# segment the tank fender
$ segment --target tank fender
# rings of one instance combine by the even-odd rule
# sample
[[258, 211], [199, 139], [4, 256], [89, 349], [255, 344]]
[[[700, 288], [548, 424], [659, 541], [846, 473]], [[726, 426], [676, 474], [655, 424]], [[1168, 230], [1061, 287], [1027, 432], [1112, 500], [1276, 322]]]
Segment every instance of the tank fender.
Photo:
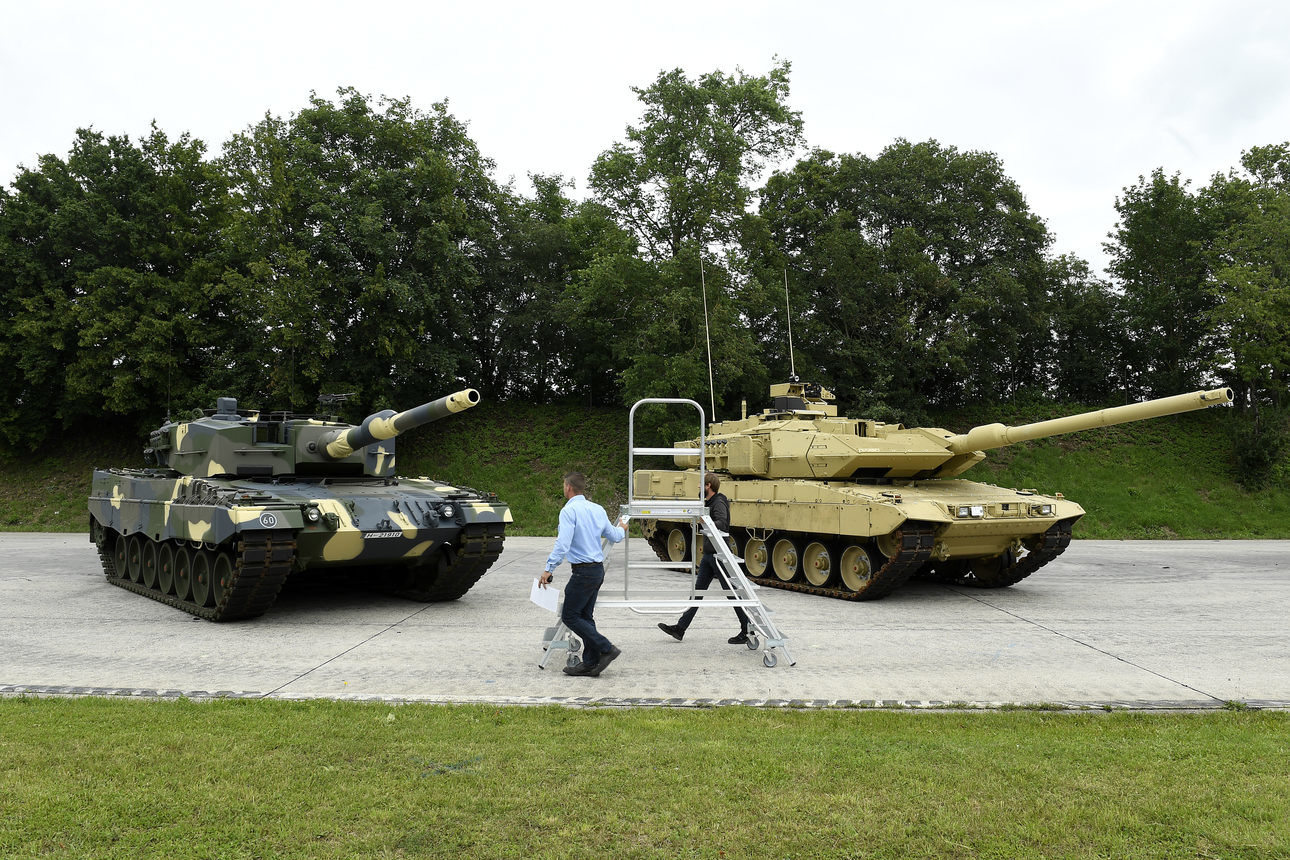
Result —
[[461, 507], [461, 514], [465, 523], [513, 523], [513, 518], [508, 505], [476, 500], [460, 500], [453, 503]]
[[896, 529], [907, 520], [913, 520], [937, 524], [949, 522], [949, 518], [944, 510], [937, 505], [926, 501], [897, 502], [892, 499], [887, 504], [872, 504], [870, 517], [872, 534], [888, 533]]

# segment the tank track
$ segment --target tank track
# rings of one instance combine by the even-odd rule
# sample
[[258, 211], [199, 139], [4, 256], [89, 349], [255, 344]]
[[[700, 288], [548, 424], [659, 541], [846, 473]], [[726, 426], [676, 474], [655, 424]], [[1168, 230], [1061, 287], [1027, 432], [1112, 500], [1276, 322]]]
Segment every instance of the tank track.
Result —
[[1025, 556], [1011, 565], [1003, 565], [997, 573], [981, 575], [968, 569], [966, 573], [954, 579], [954, 583], [963, 586], [983, 588], [999, 588], [1008, 587], [1019, 582], [1041, 567], [1058, 557], [1070, 544], [1072, 537], [1072, 521], [1064, 520], [1057, 522], [1041, 535], [1039, 545], [1029, 550]]
[[[292, 568], [296, 546], [293, 534], [287, 531], [249, 533], [237, 536], [232, 543], [235, 550], [232, 581], [219, 602], [214, 606], [200, 606], [190, 600], [185, 600], [117, 574], [110, 541], [95, 542], [107, 582], [196, 616], [213, 621], [228, 621], [255, 617], [264, 613], [273, 603]], [[114, 533], [113, 541], [125, 539], [122, 535]]]
[[[504, 525], [498, 523], [466, 525], [462, 533], [460, 543], [456, 550], [448, 555], [448, 563], [439, 562], [432, 577], [427, 577], [428, 568], [413, 574], [406, 586], [392, 590], [396, 596], [421, 602], [438, 602], [458, 599], [471, 589], [501, 554], [504, 541]], [[429, 582], [416, 582], [425, 577]]]
[[[897, 554], [888, 559], [886, 564], [873, 572], [870, 585], [863, 592], [853, 592], [839, 587], [815, 586], [803, 581], [786, 582], [775, 576], [748, 576], [749, 581], [765, 586], [852, 601], [872, 600], [885, 596], [904, 583], [930, 560], [934, 542], [934, 526], [929, 523], [907, 521], [893, 534], [899, 538], [900, 548]], [[647, 540], [661, 560], [668, 561], [665, 538], [658, 534]]]

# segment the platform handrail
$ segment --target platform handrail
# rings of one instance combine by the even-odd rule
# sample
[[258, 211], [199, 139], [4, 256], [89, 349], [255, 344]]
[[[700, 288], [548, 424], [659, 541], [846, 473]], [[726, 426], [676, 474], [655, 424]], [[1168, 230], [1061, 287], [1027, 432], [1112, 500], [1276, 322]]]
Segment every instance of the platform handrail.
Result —
[[[628, 466], [628, 501], [619, 507], [619, 517], [625, 519], [629, 529], [632, 518], [671, 518], [690, 521], [690, 546], [689, 561], [675, 562], [636, 562], [641, 569], [690, 569], [689, 593], [679, 597], [676, 590], [632, 593], [630, 538], [623, 541], [623, 583], [620, 595], [602, 591], [597, 607], [628, 609], [639, 615], [674, 615], [677, 610], [696, 606], [707, 597], [709, 606], [721, 606], [744, 609], [749, 620], [749, 649], [765, 651], [763, 662], [769, 668], [776, 664], [775, 651], [780, 651], [795, 666], [785, 640], [770, 617], [771, 612], [754, 592], [758, 588], [743, 572], [740, 559], [734, 554], [726, 540], [728, 535], [717, 528], [710, 516], [704, 500], [704, 477], [706, 473], [706, 417], [702, 406], [696, 401], [683, 398], [646, 398], [636, 402], [629, 412]], [[699, 460], [699, 485], [697, 498], [635, 499], [635, 457], [639, 456], [697, 456]], [[635, 418], [638, 407], [651, 404], [692, 406], [697, 412], [699, 420], [698, 448], [637, 447], [635, 443]], [[696, 591], [698, 561], [702, 536], [708, 537], [715, 549], [724, 587], [701, 594]], [[544, 643], [546, 652], [538, 666], [543, 668], [553, 655], [561, 652], [573, 661], [580, 646], [562, 621], [547, 631]], [[602, 551], [607, 549], [607, 541], [602, 540]]]

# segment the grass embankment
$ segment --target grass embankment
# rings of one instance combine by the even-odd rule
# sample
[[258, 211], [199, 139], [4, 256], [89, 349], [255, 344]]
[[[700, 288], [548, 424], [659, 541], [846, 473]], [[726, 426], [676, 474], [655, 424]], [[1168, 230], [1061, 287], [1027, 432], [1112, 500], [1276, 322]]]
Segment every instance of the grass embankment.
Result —
[[[1075, 529], [1076, 538], [1290, 538], [1290, 485], [1284, 482], [1260, 492], [1245, 492], [1233, 478], [1230, 435], [1231, 411], [1216, 409], [1031, 442], [989, 452], [987, 460], [962, 476], [971, 480], [1063, 493], [1089, 511]], [[470, 411], [414, 431], [399, 441], [399, 473], [423, 475], [496, 493], [511, 506], [516, 523], [509, 534], [552, 535], [561, 503], [560, 476], [570, 468], [586, 472], [591, 480], [591, 495], [613, 512], [626, 495], [627, 410], [484, 403]], [[92, 466], [141, 464], [141, 437], [119, 434], [67, 440], [31, 455], [0, 450], [0, 531], [85, 531], [85, 503]], [[1022, 409], [984, 408], [942, 417], [938, 423], [955, 432], [998, 420], [1014, 425], [1077, 412], [1081, 408], [1044, 405]], [[652, 459], [641, 465], [658, 467], [662, 462]]]
[[[988, 452], [987, 460], [963, 476], [1004, 486], [1033, 488], [1045, 493], [1061, 492], [1088, 511], [1075, 528], [1076, 538], [1103, 539], [1151, 539], [1290, 538], [1290, 487], [1284, 483], [1256, 492], [1245, 491], [1234, 478], [1231, 434], [1232, 410], [1214, 409], [1045, 439]], [[1055, 417], [1051, 406], [1040, 412], [1010, 414], [1004, 421], [1015, 424]], [[962, 426], [990, 421], [989, 416], [979, 415], [980, 420]]]
[[668, 709], [590, 710], [260, 701], [152, 702], [23, 698], [0, 700], [0, 853], [7, 857], [735, 857], [1282, 857], [1290, 855], [1289, 714], [1222, 711], [1205, 715], [794, 711], [724, 708], [697, 712]]

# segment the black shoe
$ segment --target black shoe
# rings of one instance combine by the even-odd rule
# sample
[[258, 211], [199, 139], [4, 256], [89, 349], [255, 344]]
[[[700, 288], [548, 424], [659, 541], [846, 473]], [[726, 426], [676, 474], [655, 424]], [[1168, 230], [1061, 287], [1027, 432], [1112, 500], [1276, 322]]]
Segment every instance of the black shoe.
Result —
[[657, 627], [678, 641], [682, 640], [685, 633], [685, 629], [678, 625], [659, 623]]
[[749, 640], [749, 635], [747, 631], [741, 631], [737, 635], [728, 639], [728, 643], [737, 645], [740, 644], [746, 644]]
[[621, 650], [615, 646], [611, 646], [610, 651], [601, 655], [598, 661], [586, 674], [597, 678], [609, 664], [621, 654]]
[[598, 674], [598, 672], [593, 672], [597, 664], [593, 664], [583, 661], [571, 666], [567, 666], [562, 670], [566, 675], [577, 676]]

